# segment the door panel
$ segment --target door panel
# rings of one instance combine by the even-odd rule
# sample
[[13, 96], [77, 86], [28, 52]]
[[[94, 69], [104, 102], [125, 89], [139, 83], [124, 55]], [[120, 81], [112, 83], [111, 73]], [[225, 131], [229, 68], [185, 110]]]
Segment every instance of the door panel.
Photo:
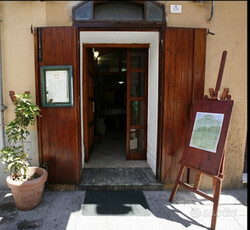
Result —
[[[36, 102], [40, 107], [42, 117], [39, 117], [37, 122], [38, 126], [38, 135], [39, 157], [40, 165], [47, 164], [48, 170], [48, 182], [51, 184], [76, 184], [80, 182], [81, 172], [80, 128], [79, 103], [79, 67], [77, 64], [77, 39], [76, 28], [72, 27], [44, 27], [44, 28], [35, 28], [35, 60], [36, 82]], [[55, 66], [57, 65], [71, 65], [73, 70], [73, 97], [74, 103], [72, 107], [42, 107], [41, 94], [41, 83], [40, 66]]]
[[148, 102], [147, 93], [147, 73], [148, 65], [147, 61], [148, 57], [148, 49], [128, 49], [127, 52], [127, 136], [126, 155], [128, 160], [132, 159], [135, 160], [146, 160], [147, 133], [147, 100]]
[[[162, 134], [161, 159], [161, 166], [160, 177], [162, 183], [174, 183], [179, 171], [179, 162], [182, 156], [188, 126], [190, 111], [192, 104], [195, 99], [201, 99], [204, 94], [205, 66], [206, 46], [206, 29], [173, 28], [167, 28], [166, 31], [165, 50], [164, 48], [165, 56], [165, 72], [161, 83], [163, 86], [162, 96], [163, 100], [162, 123], [160, 123], [159, 128]], [[184, 181], [190, 179], [191, 175], [186, 173], [183, 177]]]
[[95, 72], [92, 49], [83, 46], [83, 79], [83, 115], [84, 143], [85, 159], [84, 157], [85, 162], [88, 162], [90, 155], [94, 145], [94, 78]]

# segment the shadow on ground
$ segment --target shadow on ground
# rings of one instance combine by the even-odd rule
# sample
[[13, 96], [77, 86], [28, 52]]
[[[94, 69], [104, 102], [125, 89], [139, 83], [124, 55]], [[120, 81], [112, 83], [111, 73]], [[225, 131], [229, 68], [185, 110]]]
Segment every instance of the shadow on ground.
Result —
[[83, 201], [85, 191], [65, 191], [61, 192], [55, 191], [45, 191], [42, 198], [41, 202], [38, 207], [34, 209], [26, 211], [22, 211], [17, 209], [15, 205], [14, 200], [9, 190], [4, 190], [0, 195], [0, 229], [8, 230], [41, 229], [66, 229], [67, 223], [68, 225], [69, 218], [72, 213], [77, 212], [81, 209], [81, 205]]
[[[171, 191], [159, 191], [156, 197], [151, 191], [145, 191], [144, 194], [148, 203], [151, 212], [155, 217], [178, 223], [182, 225], [186, 228], [190, 226], [197, 226], [208, 230], [207, 226], [200, 223], [194, 218], [195, 216], [194, 210], [191, 208], [189, 208], [189, 205], [195, 205], [196, 202], [206, 200], [202, 198], [198, 200], [195, 195], [188, 191], [183, 190], [179, 193], [177, 193], [173, 202], [169, 202]], [[178, 206], [182, 207], [179, 210]]]
[[148, 204], [142, 191], [87, 191], [85, 195], [85, 199], [82, 208], [82, 215], [89, 216], [103, 216], [107, 215], [124, 216], [147, 216], [151, 215]]
[[[0, 191], [0, 229], [7, 230], [14, 230], [37, 229], [41, 230], [86, 229], [103, 229], [103, 223], [108, 230], [110, 226], [114, 229], [120, 222], [122, 229], [127, 229], [127, 225], [134, 223], [138, 225], [145, 224], [144, 229], [147, 229], [147, 224], [151, 224], [156, 229], [166, 229], [169, 227], [172, 229], [184, 229], [188, 228], [197, 229], [209, 229], [211, 220], [211, 216], [205, 216], [204, 211], [212, 211], [212, 202], [200, 197], [191, 192], [185, 190], [178, 191], [172, 204], [168, 201], [170, 196], [171, 191], [110, 191], [55, 191], [45, 190], [40, 205], [33, 210], [25, 211], [21, 211], [16, 208], [13, 198], [9, 190]], [[220, 202], [221, 207], [226, 211], [235, 210], [235, 216], [220, 216], [220, 226], [232, 227], [230, 229], [245, 229], [247, 198], [247, 189], [240, 190], [223, 190]], [[137, 229], [137, 225], [132, 229]], [[92, 228], [88, 227], [92, 224]]]

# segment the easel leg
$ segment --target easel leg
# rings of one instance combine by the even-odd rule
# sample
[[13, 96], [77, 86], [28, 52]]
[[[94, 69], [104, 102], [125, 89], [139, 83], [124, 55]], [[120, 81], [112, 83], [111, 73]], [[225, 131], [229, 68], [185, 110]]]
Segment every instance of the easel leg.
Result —
[[179, 182], [182, 177], [184, 171], [184, 167], [182, 164], [181, 167], [179, 171], [179, 174], [178, 175], [174, 186], [170, 197], [169, 200], [171, 202], [172, 202], [174, 198], [179, 186]]
[[213, 180], [215, 188], [214, 186], [214, 200], [212, 216], [211, 227], [212, 230], [215, 230], [217, 217], [218, 207], [219, 203], [219, 199], [221, 191], [222, 185], [222, 180], [220, 179], [216, 179], [214, 178]]
[[196, 178], [194, 186], [194, 189], [198, 189], [200, 184], [201, 178], [201, 174], [202, 176], [201, 172], [197, 172]]

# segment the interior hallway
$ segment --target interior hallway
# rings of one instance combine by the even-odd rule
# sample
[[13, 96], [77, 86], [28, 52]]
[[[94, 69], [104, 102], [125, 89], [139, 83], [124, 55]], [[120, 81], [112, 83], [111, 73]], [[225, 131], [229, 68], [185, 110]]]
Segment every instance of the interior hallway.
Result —
[[126, 168], [130, 167], [135, 168], [145, 168], [149, 167], [146, 160], [126, 160], [126, 133], [119, 130], [111, 130], [113, 131], [108, 131], [104, 134], [106, 135], [101, 136], [101, 142], [94, 145], [94, 149], [91, 155], [90, 156], [89, 162], [84, 164], [84, 168]]

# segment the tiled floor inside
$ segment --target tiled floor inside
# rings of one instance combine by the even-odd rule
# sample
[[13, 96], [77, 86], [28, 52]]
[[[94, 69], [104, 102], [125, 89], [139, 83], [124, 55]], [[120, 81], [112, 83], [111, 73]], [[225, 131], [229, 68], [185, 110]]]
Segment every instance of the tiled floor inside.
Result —
[[127, 168], [125, 167], [139, 168], [144, 167], [142, 168], [149, 167], [149, 166], [146, 161], [147, 160], [126, 160], [126, 139], [125, 132], [117, 131], [110, 131], [105, 134], [106, 135], [101, 136], [101, 142], [95, 144], [94, 149], [91, 155], [88, 163], [85, 163], [84, 168]]

